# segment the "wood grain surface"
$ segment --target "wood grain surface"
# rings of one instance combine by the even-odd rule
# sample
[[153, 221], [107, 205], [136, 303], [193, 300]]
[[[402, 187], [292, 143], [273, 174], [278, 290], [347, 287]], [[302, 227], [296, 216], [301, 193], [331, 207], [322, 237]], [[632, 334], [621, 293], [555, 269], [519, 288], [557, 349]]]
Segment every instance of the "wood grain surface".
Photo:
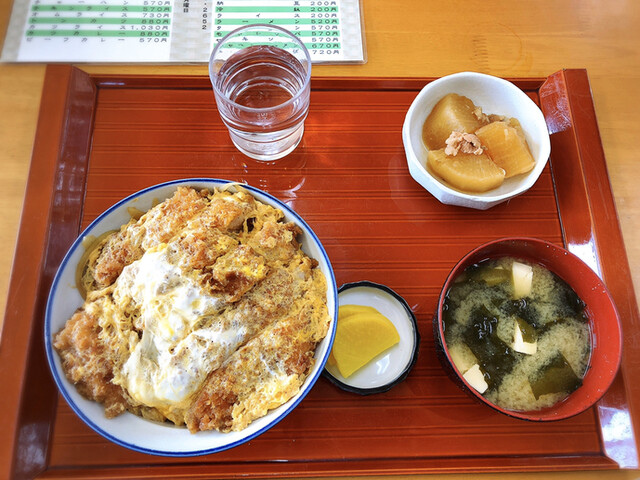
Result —
[[[637, 106], [640, 102], [640, 2], [626, 0], [540, 1], [488, 1], [442, 2], [438, 0], [408, 0], [402, 1], [362, 0], [363, 5], [368, 62], [364, 65], [316, 66], [313, 71], [315, 76], [416, 77], [436, 77], [459, 71], [470, 70], [508, 77], [543, 77], [563, 68], [584, 68], [588, 71], [610, 178], [637, 295], [640, 284], [640, 201], [637, 187], [640, 171], [636, 146], [640, 130]], [[0, 312], [4, 312], [17, 230], [20, 222], [24, 193], [30, 162], [44, 76], [44, 65], [18, 65], [0, 64], [0, 135], [3, 187], [0, 192]], [[205, 65], [178, 66], [82, 65], [90, 73], [207, 74]], [[545, 478], [549, 477], [594, 479], [612, 475], [618, 478], [638, 478], [639, 472], [530, 474], [526, 478]], [[10, 0], [0, 0], [0, 34], [4, 34], [11, 7]], [[514, 474], [500, 478], [525, 478]]]

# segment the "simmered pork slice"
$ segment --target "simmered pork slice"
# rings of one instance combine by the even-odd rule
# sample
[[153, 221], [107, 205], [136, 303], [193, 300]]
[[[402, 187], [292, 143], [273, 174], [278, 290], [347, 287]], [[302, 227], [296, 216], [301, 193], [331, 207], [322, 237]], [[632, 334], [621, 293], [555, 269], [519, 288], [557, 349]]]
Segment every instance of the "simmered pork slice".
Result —
[[459, 152], [477, 155], [481, 155], [483, 152], [483, 146], [480, 140], [475, 134], [459, 132], [453, 131], [446, 141], [445, 154], [449, 156], [456, 156]]

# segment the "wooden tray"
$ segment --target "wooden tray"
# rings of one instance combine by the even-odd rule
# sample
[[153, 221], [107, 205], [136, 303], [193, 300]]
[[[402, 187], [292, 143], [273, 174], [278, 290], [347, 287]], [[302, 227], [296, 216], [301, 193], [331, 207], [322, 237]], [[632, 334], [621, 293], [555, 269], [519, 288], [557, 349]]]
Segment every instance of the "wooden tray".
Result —
[[[599, 271], [616, 299], [627, 333], [638, 328], [638, 313], [585, 70], [564, 70], [544, 79], [520, 79], [514, 81], [542, 106], [552, 135], [552, 160], [534, 187], [524, 195], [484, 212], [441, 205], [409, 176], [401, 138], [402, 121], [412, 100], [428, 79], [313, 79], [310, 111], [302, 143], [293, 154], [275, 163], [259, 163], [242, 156], [232, 145], [216, 111], [207, 77], [94, 76], [67, 66], [51, 66], [47, 71], [3, 334], [0, 409], [5, 433], [1, 439], [0, 477], [28, 478], [249, 477], [301, 477], [337, 475], [614, 469], [636, 467], [640, 384], [626, 379], [640, 358], [640, 352], [631, 335], [626, 337], [623, 366], [611, 390], [595, 408], [573, 419], [547, 424], [529, 423], [505, 417], [467, 398], [442, 371], [434, 353], [431, 320], [439, 290], [449, 270], [462, 255], [482, 242], [509, 235], [534, 236], [566, 246]], [[364, 279], [385, 284], [404, 296], [418, 318], [422, 340], [420, 357], [408, 379], [387, 393], [365, 398], [339, 390], [322, 377], [295, 412], [264, 435], [235, 449], [207, 456], [181, 459], [157, 457], [126, 450], [98, 436], [75, 416], [55, 390], [43, 352], [43, 313], [51, 280], [64, 253], [83, 227], [114, 202], [140, 189], [167, 180], [189, 177], [213, 177], [245, 182], [266, 190], [289, 204], [306, 219], [322, 241], [333, 264], [338, 284]]]

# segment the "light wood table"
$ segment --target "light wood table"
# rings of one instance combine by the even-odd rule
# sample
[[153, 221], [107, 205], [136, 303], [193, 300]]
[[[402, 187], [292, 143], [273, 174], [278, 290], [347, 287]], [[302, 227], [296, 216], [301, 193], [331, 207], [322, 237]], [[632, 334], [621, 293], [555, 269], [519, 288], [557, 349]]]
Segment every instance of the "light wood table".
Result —
[[[640, 127], [640, 0], [534, 0], [477, 0], [455, 1], [429, 0], [361, 0], [363, 6], [368, 62], [363, 65], [315, 66], [312, 73], [317, 76], [412, 77], [437, 77], [460, 71], [476, 71], [506, 77], [544, 77], [562, 68], [587, 68], [589, 75], [604, 149], [637, 297], [640, 287], [640, 160], [638, 152]], [[14, 250], [33, 143], [45, 66], [38, 64], [20, 65], [0, 64], [0, 159], [3, 182], [0, 191], [0, 312], [4, 312]], [[81, 65], [83, 69], [93, 73], [206, 74], [206, 66], [165, 66]], [[591, 479], [607, 477], [624, 478], [640, 478], [638, 471], [599, 473], [504, 475], [500, 478], [549, 478], [553, 477]], [[11, 7], [11, 0], [0, 0], [0, 35], [4, 37]], [[446, 479], [469, 478], [461, 475], [441, 476]], [[477, 478], [495, 478], [495, 475], [476, 475]]]

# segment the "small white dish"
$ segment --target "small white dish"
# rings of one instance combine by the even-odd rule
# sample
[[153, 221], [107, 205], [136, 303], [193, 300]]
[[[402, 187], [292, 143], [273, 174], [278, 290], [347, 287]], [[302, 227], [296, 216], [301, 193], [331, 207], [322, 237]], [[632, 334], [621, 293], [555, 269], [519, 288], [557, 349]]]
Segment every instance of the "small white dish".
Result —
[[[509, 81], [489, 75], [472, 72], [463, 72], [443, 77], [428, 84], [422, 89], [412, 103], [405, 117], [402, 134], [409, 170], [412, 177], [442, 203], [447, 204], [485, 210], [525, 192], [536, 182], [547, 162], [550, 154], [550, 140], [545, 118], [538, 106], [519, 88]], [[521, 124], [528, 144], [535, 161], [535, 167], [528, 173], [507, 179], [500, 187], [487, 192], [476, 194], [464, 193], [450, 187], [429, 172], [426, 166], [428, 149], [422, 139], [423, 124], [437, 102], [448, 93], [455, 93], [468, 97], [487, 114], [496, 114], [517, 118]]]
[[343, 284], [338, 291], [339, 305], [360, 305], [374, 307], [394, 324], [400, 337], [400, 342], [378, 355], [370, 362], [347, 378], [343, 377], [335, 365], [326, 364], [324, 374], [332, 383], [345, 390], [363, 395], [385, 392], [405, 379], [416, 362], [419, 350], [420, 337], [415, 316], [404, 299], [394, 291], [387, 286], [367, 281]]
[[226, 180], [198, 178], [168, 182], [147, 188], [120, 201], [103, 213], [85, 229], [72, 246], [63, 260], [53, 281], [46, 309], [44, 334], [47, 358], [55, 381], [61, 393], [74, 412], [90, 427], [99, 434], [119, 445], [142, 453], [178, 457], [195, 456], [223, 451], [246, 442], [270, 429], [292, 411], [309, 392], [322, 372], [325, 363], [330, 353], [335, 333], [338, 300], [335, 279], [329, 259], [320, 241], [303, 219], [288, 206], [274, 197], [254, 187], [245, 184], [239, 185], [260, 201], [280, 209], [284, 212], [285, 220], [293, 222], [301, 228], [303, 234], [299, 237], [303, 251], [319, 262], [318, 266], [325, 276], [327, 283], [327, 305], [331, 321], [327, 336], [316, 348], [316, 361], [298, 394], [284, 404], [251, 423], [247, 428], [238, 432], [221, 433], [216, 431], [208, 431], [192, 434], [184, 427], [150, 421], [126, 412], [115, 418], [106, 419], [102, 405], [84, 398], [66, 378], [58, 354], [53, 350], [52, 335], [60, 330], [75, 311], [84, 302], [76, 286], [76, 267], [84, 251], [83, 240], [118, 228], [129, 221], [131, 207], [144, 211], [173, 194], [179, 185], [212, 189], [233, 183]]

